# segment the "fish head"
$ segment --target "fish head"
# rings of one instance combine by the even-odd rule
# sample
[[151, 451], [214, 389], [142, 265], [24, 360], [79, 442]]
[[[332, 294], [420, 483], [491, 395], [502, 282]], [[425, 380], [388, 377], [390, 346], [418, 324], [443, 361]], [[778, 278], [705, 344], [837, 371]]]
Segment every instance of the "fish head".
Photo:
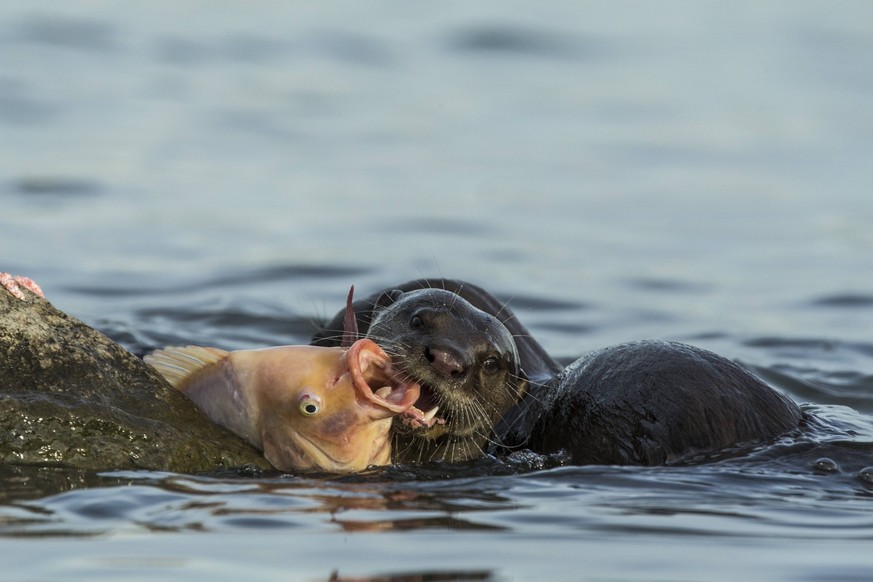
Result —
[[307, 346], [290, 346], [261, 350], [258, 366], [238, 368], [256, 370], [257, 378], [248, 379], [255, 385], [262, 447], [266, 458], [277, 468], [283, 470], [324, 470], [332, 472], [348, 472], [361, 470], [371, 465], [384, 465], [390, 462], [390, 432], [392, 418], [408, 411], [420, 396], [420, 386], [397, 371], [384, 351], [373, 340], [361, 339], [353, 343], [348, 349]]

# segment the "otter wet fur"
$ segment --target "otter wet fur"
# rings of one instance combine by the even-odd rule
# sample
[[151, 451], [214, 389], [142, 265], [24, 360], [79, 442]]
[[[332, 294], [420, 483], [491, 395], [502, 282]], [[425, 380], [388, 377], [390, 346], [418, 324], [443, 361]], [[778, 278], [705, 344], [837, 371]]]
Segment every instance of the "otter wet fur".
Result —
[[510, 333], [496, 318], [476, 308], [455, 294], [440, 289], [426, 289], [405, 293], [390, 305], [377, 312], [371, 323], [368, 336], [382, 344], [399, 370], [408, 374], [421, 385], [421, 396], [415, 407], [438, 422], [430, 426], [416, 426], [406, 422], [395, 423], [393, 429], [394, 460], [401, 462], [419, 462], [432, 460], [461, 461], [481, 456], [497, 422], [525, 391], [526, 382], [521, 376], [517, 349]]
[[531, 393], [498, 424], [496, 441], [503, 445], [491, 451], [498, 454], [514, 449], [526, 448], [541, 454], [564, 452], [570, 464], [649, 465], [692, 464], [738, 454], [774, 440], [803, 426], [805, 416], [798, 405], [737, 364], [710, 351], [686, 344], [656, 340], [644, 340], [603, 348], [576, 360], [534, 397]]

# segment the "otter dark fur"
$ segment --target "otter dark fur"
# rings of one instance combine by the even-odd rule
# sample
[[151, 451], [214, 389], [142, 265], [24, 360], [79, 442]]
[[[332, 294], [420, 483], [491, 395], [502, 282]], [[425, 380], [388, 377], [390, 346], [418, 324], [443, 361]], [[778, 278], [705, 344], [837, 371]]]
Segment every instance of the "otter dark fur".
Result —
[[497, 429], [503, 450], [523, 447], [545, 454], [563, 450], [570, 454], [572, 464], [654, 465], [696, 462], [719, 456], [727, 451], [767, 442], [799, 426], [803, 414], [796, 404], [738, 365], [714, 353], [682, 343], [649, 340], [608, 347], [585, 356], [570, 365], [533, 399], [529, 396], [505, 418]]

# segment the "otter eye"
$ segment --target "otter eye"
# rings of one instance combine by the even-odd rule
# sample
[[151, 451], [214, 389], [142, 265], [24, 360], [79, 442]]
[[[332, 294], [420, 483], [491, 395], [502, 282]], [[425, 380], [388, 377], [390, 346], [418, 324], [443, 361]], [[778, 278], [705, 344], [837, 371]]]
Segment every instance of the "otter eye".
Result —
[[322, 406], [321, 399], [316, 395], [307, 393], [300, 397], [298, 408], [300, 412], [305, 416], [314, 416], [321, 410]]
[[499, 363], [497, 358], [492, 356], [487, 359], [483, 362], [482, 368], [484, 373], [488, 375], [492, 375], [498, 372], [500, 368]]
[[424, 325], [423, 319], [418, 315], [414, 315], [410, 320], [409, 324], [410, 328], [415, 329], [421, 329]]

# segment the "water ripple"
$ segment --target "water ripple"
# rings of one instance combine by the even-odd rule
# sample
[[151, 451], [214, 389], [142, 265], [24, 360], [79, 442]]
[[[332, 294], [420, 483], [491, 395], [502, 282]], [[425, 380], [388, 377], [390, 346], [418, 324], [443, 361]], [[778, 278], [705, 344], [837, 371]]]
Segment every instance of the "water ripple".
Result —
[[12, 185], [12, 189], [20, 194], [32, 196], [54, 195], [66, 197], [79, 197], [100, 194], [103, 190], [102, 184], [92, 180], [70, 177], [52, 176], [35, 176], [17, 179]]
[[227, 269], [212, 277], [206, 277], [193, 282], [184, 282], [173, 285], [163, 282], [159, 287], [141, 282], [125, 285], [111, 284], [89, 285], [68, 285], [66, 291], [101, 297], [120, 297], [166, 295], [205, 290], [211, 290], [270, 283], [278, 281], [300, 282], [307, 280], [340, 279], [351, 280], [360, 275], [370, 273], [371, 269], [352, 264], [334, 264], [330, 265], [302, 263], [300, 264], [274, 265], [253, 269]]
[[603, 47], [587, 39], [581, 40], [576, 37], [553, 30], [540, 30], [529, 27], [507, 24], [483, 24], [458, 30], [448, 36], [447, 45], [450, 49], [463, 53], [483, 53], [510, 56], [531, 56], [555, 58], [574, 58], [582, 55], [589, 56], [604, 53]]
[[61, 48], [99, 52], [117, 51], [121, 48], [116, 41], [113, 26], [107, 22], [82, 18], [75, 18], [52, 15], [40, 15], [30, 17], [16, 27], [18, 38], [23, 41], [56, 46]]
[[840, 308], [866, 308], [873, 307], [873, 295], [867, 294], [841, 294], [822, 297], [811, 302], [812, 306]]

